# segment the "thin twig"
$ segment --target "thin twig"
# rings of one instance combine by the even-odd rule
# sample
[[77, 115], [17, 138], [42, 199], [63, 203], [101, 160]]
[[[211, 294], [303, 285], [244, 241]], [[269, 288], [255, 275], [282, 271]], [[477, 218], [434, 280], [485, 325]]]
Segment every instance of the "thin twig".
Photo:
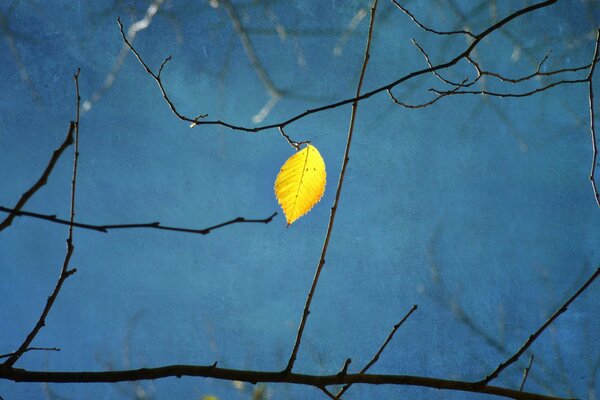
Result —
[[14, 207], [13, 206], [10, 213], [0, 224], [0, 232], [9, 226], [10, 226], [13, 220], [18, 214], [18, 213], [31, 197], [42, 187], [46, 184], [49, 177], [57, 162], [66, 148], [73, 144], [74, 139], [73, 134], [76, 126], [75, 122], [71, 122], [65, 138], [60, 146], [56, 149], [42, 174], [35, 184], [22, 194], [20, 198]]
[[[308, 316], [310, 312], [310, 307], [312, 300], [322, 269], [324, 265], [327, 251], [334, 223], [346, 171], [349, 160], [349, 153], [351, 147], [358, 105], [358, 99], [352, 104], [352, 109], [342, 165], [334, 201], [332, 206], [328, 225], [319, 261], [315, 273], [312, 284], [307, 297], [300, 324], [297, 333], [293, 349], [290, 356], [288, 363], [284, 371], [290, 373], [293, 367], [302, 338], [303, 333]], [[371, 13], [368, 33], [362, 66], [355, 97], [359, 97], [370, 55], [370, 48], [376, 11], [378, 0], [374, 0], [371, 9]]]
[[598, 151], [596, 139], [595, 120], [594, 104], [593, 81], [593, 76], [599, 51], [600, 41], [600, 29], [599, 29], [596, 36], [595, 48], [589, 73], [587, 79], [589, 91], [590, 126], [591, 137], [592, 141], [592, 153], [593, 155], [589, 179], [590, 179], [596, 202], [599, 208], [600, 206], [600, 195], [597, 188], [595, 180], [595, 171]]
[[[23, 353], [31, 351], [59, 351], [62, 349], [55, 347], [29, 347], [25, 349]], [[12, 356], [16, 353], [14, 352], [10, 353], [0, 355], [0, 359], [7, 358]]]
[[326, 375], [313, 375], [281, 372], [228, 369], [210, 365], [205, 366], [191, 365], [167, 365], [161, 367], [133, 369], [129, 370], [68, 372], [32, 371], [16, 368], [4, 368], [0, 365], [0, 379], [22, 382], [86, 383], [90, 382], [103, 383], [110, 383], [140, 380], [152, 380], [170, 377], [200, 377], [252, 383], [285, 383], [310, 386], [319, 388], [336, 385], [353, 384], [414, 386], [438, 389], [495, 395], [518, 400], [567, 400], [562, 398], [527, 392], [496, 386], [478, 385], [472, 382], [406, 375], [352, 374], [340, 375], [336, 374]]
[[[205, 228], [198, 229], [178, 227], [168, 226], [163, 225], [159, 222], [103, 225], [97, 225], [77, 222], [73, 221], [73, 227], [107, 233], [111, 230], [124, 229], [145, 228], [205, 235], [216, 229], [238, 223], [262, 223], [266, 224], [270, 223], [277, 214], [277, 211], [268, 217], [263, 219], [249, 219], [242, 217], [238, 217], [225, 222], [221, 223]], [[18, 211], [6, 207], [0, 206], [0, 212], [13, 213], [17, 216], [24, 216], [48, 221], [59, 224], [70, 225], [70, 221], [68, 220], [57, 218], [56, 215], [49, 215], [22, 210]]]
[[157, 82], [162, 93], [169, 106], [178, 118], [184, 121], [191, 122], [191, 126], [204, 125], [217, 125], [244, 132], [255, 133], [262, 131], [284, 127], [310, 115], [361, 101], [380, 93], [384, 92], [416, 77], [448, 68], [456, 64], [461, 60], [471, 54], [475, 48], [485, 37], [498, 30], [511, 21], [531, 12], [554, 4], [559, 0], [547, 0], [523, 8], [514, 12], [490, 26], [479, 34], [475, 35], [474, 39], [468, 47], [462, 52], [450, 60], [432, 67], [414, 71], [403, 76], [388, 84], [354, 97], [346, 99], [315, 108], [309, 109], [286, 120], [272, 124], [252, 127], [248, 127], [236, 125], [219, 120], [211, 120], [201, 119], [207, 115], [203, 115], [194, 119], [182, 115], [176, 111], [173, 103], [169, 100], [161, 83], [143, 60], [137, 51], [127, 42], [120, 23], [121, 31], [124, 41], [136, 56], [148, 74], [150, 74]]
[[69, 268], [71, 258], [74, 251], [73, 238], [73, 225], [75, 213], [75, 198], [79, 152], [79, 120], [80, 112], [79, 73], [79, 68], [74, 76], [76, 96], [76, 117], [75, 122], [70, 124], [75, 126], [75, 143], [73, 163], [73, 169], [71, 185], [70, 210], [70, 222], [68, 232], [68, 237], [66, 241], [67, 249], [58, 280], [52, 293], [48, 298], [45, 306], [36, 324], [19, 347], [2, 365], [7, 368], [11, 368], [27, 350], [38, 333], [45, 325], [45, 321], [60, 291], [65, 280], [70, 276], [76, 272], [75, 268]]
[[[454, 93], [461, 89], [461, 87], [465, 87], [462, 85], [457, 85], [454, 89], [448, 92], [436, 95], [433, 99], [425, 103], [415, 104], [410, 104], [399, 101], [392, 93], [391, 89], [387, 91], [392, 100], [397, 104], [405, 108], [413, 109], [424, 108], [429, 106], [435, 103], [441, 99]], [[462, 81], [464, 83], [468, 80], [466, 79]]]
[[478, 37], [471, 32], [466, 30], [446, 31], [439, 31], [429, 28], [420, 22], [405, 8], [396, 0], [392, 0], [393, 3], [414, 22], [418, 26], [422, 29], [428, 32], [439, 35], [465, 35], [475, 39]]
[[507, 92], [495, 92], [484, 90], [469, 90], [447, 91], [440, 90], [433, 88], [429, 90], [439, 95], [484, 95], [505, 98], [521, 98], [533, 95], [561, 85], [570, 84], [588, 83], [588, 79], [575, 79], [573, 80], [561, 80], [524, 92], [519, 93]]
[[167, 57], [161, 64], [158, 74], [155, 74], [143, 60], [140, 55], [131, 44], [125, 35], [123, 25], [118, 17], [117, 20], [122, 38], [124, 42], [133, 53], [149, 75], [153, 77], [159, 87], [164, 100], [166, 101], [172, 111], [179, 119], [190, 123], [194, 126], [197, 125], [199, 120], [206, 117], [208, 115], [202, 114], [194, 118], [190, 118], [183, 115], [178, 112], [174, 104], [169, 98], [163, 85], [160, 74], [161, 74], [164, 67], [171, 58], [171, 56]]
[[523, 376], [521, 382], [519, 386], [519, 391], [522, 391], [530, 372], [534, 360], [534, 356], [535, 355], [531, 354], [528, 364], [528, 366], [524, 369]]
[[[418, 306], [415, 303], [412, 307], [397, 324], [394, 325], [391, 331], [388, 336], [379, 349], [373, 357], [363, 368], [358, 374], [363, 374], [367, 372], [379, 359], [379, 358], [387, 346], [391, 341], [397, 331], [411, 315], [415, 311], [416, 311]], [[351, 384], [345, 384], [334, 397], [335, 400], [340, 399], [343, 394], [353, 385]]]
[[485, 378], [475, 384], [486, 385], [495, 378], [505, 369], [512, 364], [517, 361], [520, 357], [534, 342], [543, 332], [546, 328], [552, 324], [557, 317], [566, 312], [571, 303], [579, 297], [594, 281], [600, 274], [600, 268], [598, 268], [582, 286], [578, 289], [576, 293], [572, 296], [549, 318], [531, 335], [518, 351], [505, 361], [499, 364], [497, 368]]
[[[470, 82], [466, 84], [467, 78], [461, 83], [454, 82], [449, 80], [445, 78], [439, 73], [433, 69], [432, 74], [444, 83], [454, 86], [459, 87], [469, 87], [476, 83], [480, 78], [482, 74], [478, 74], [478, 76]], [[427, 64], [431, 68], [433, 68], [433, 65], [428, 54], [418, 42], [414, 39], [412, 39], [412, 43], [416, 46], [421, 53], [425, 59]]]

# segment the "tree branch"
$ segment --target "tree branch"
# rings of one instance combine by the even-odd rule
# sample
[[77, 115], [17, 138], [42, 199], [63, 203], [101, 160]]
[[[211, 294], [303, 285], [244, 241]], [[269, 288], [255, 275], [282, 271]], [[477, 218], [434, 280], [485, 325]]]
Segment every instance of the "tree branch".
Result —
[[[397, 331], [418, 307], [415, 303], [408, 312], [398, 323], [394, 325], [391, 331], [388, 336], [379, 349], [373, 357], [363, 368], [358, 374], [365, 374], [379, 359], [379, 358], [387, 346], [394, 336]], [[350, 388], [352, 384], [345, 384], [334, 397], [335, 400], [340, 399], [343, 394]]]
[[67, 134], [62, 144], [54, 151], [52, 156], [45, 169], [40, 177], [33, 186], [24, 193], [21, 196], [17, 203], [11, 210], [10, 214], [0, 223], [0, 232], [11, 225], [13, 220], [22, 208], [33, 195], [42, 187], [46, 184], [48, 179], [58, 160], [66, 148], [73, 144], [74, 139], [73, 135], [75, 128], [75, 122], [70, 121], [69, 128]]
[[52, 293], [48, 298], [45, 306], [37, 322], [33, 328], [16, 351], [11, 355], [7, 359], [1, 366], [5, 368], [11, 368], [28, 349], [38, 333], [45, 324], [45, 320], [51, 309], [60, 291], [65, 280], [70, 276], [76, 272], [75, 268], [69, 269], [70, 261], [74, 250], [73, 239], [73, 225], [75, 213], [75, 198], [77, 175], [77, 171], [79, 152], [79, 118], [80, 114], [79, 73], [79, 68], [74, 76], [76, 96], [76, 118], [75, 123], [71, 122], [71, 127], [75, 125], [75, 143], [73, 163], [73, 169], [71, 185], [70, 210], [70, 220], [68, 232], [68, 237], [66, 241], [67, 246], [67, 250], [60, 273], [58, 280]]
[[420, 22], [405, 8], [396, 0], [392, 0], [393, 5], [394, 4], [414, 22], [417, 26], [426, 31], [434, 34], [441, 35], [447, 35], [445, 36], [454, 35], [465, 35], [471, 38], [475, 39], [478, 37], [471, 32], [466, 30], [446, 31], [439, 31], [429, 28]]
[[163, 95], [169, 106], [178, 118], [184, 121], [191, 122], [191, 126], [204, 125], [217, 125], [226, 127], [234, 130], [252, 133], [273, 129], [282, 128], [310, 115], [332, 109], [349, 104], [353, 104], [371, 97], [382, 92], [385, 92], [400, 84], [419, 76], [448, 68], [456, 64], [465, 57], [468, 57], [478, 44], [487, 36], [518, 17], [545, 7], [555, 4], [559, 0], [546, 0], [521, 9], [516, 11], [495, 23], [480, 33], [474, 36], [472, 43], [462, 52], [447, 62], [431, 67], [411, 72], [386, 85], [367, 92], [357, 96], [315, 108], [307, 110], [284, 121], [267, 125], [251, 127], [246, 127], [233, 124], [219, 120], [208, 120], [202, 119], [207, 115], [202, 115], [194, 119], [184, 116], [177, 112], [172, 102], [170, 101], [158, 76], [154, 74], [134, 48], [129, 43], [123, 33], [123, 29], [120, 21], [118, 21], [123, 39], [128, 46], [142, 65], [148, 74], [152, 76], [159, 86]]
[[590, 129], [592, 142], [592, 155], [593, 153], [589, 179], [590, 179], [596, 202], [599, 208], [600, 206], [600, 195], [597, 188], [595, 180], [595, 171], [598, 151], [597, 146], [595, 124], [594, 102], [593, 81], [593, 76], [599, 51], [600, 41], [600, 28], [597, 32], [594, 54], [587, 79], [589, 92], [590, 125]]
[[[163, 225], [159, 222], [121, 224], [101, 225], [88, 224], [88, 223], [73, 222], [73, 227], [97, 231], [107, 233], [111, 230], [123, 229], [144, 228], [163, 230], [204, 235], [208, 234], [212, 231], [226, 226], [238, 223], [262, 223], [266, 224], [270, 223], [277, 214], [275, 211], [271, 216], [263, 219], [249, 219], [242, 217], [238, 217], [225, 222], [221, 223], [205, 228], [195, 229], [191, 228], [177, 227]], [[13, 213], [17, 216], [24, 216], [43, 220], [59, 224], [70, 225], [70, 221], [58, 218], [54, 215], [50, 215], [21, 210], [20, 211], [0, 206], [0, 212]]]
[[155, 368], [145, 368], [115, 371], [89, 372], [61, 372], [31, 371], [0, 366], [0, 378], [17, 382], [89, 383], [111, 383], [128, 381], [149, 380], [171, 377], [200, 377], [252, 383], [286, 383], [304, 385], [320, 388], [333, 385], [353, 384], [418, 386], [437, 389], [487, 394], [520, 400], [566, 400], [561, 398], [526, 392], [495, 386], [480, 385], [476, 383], [427, 377], [404, 375], [379, 375], [375, 374], [313, 375], [279, 372], [227, 369], [214, 366], [176, 365], [169, 365]]
[[555, 311], [553, 315], [544, 322], [541, 327], [531, 335], [518, 351], [505, 361], [499, 364], [497, 368], [485, 378], [478, 382], [476, 384], [485, 385], [497, 377], [498, 377], [501, 372], [519, 359], [522, 354], [527, 350], [542, 333], [549, 326], [553, 323], [555, 319], [563, 313], [566, 312], [571, 303], [579, 297], [594, 281], [600, 274], [600, 268], [598, 268], [578, 290], [575, 294], [568, 299], [559, 309]]
[[[344, 155], [334, 201], [331, 211], [328, 225], [319, 261], [315, 273], [312, 284], [307, 297], [304, 309], [294, 344], [285, 372], [291, 372], [294, 364], [301, 341], [306, 322], [310, 312], [310, 307], [315, 290], [323, 267], [325, 263], [325, 259], [332, 231], [346, 171], [349, 160], [349, 154], [352, 142], [353, 135], [358, 104], [358, 99], [353, 102]], [[371, 13], [368, 33], [362, 66], [355, 97], [359, 98], [367, 66], [370, 56], [370, 48], [376, 11], [378, 0], [374, 0], [371, 9]]]

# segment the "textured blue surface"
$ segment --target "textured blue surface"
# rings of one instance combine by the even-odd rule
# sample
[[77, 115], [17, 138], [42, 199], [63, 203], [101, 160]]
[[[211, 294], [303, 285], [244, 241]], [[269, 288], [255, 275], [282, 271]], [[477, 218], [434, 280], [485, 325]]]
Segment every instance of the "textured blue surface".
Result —
[[[591, 156], [587, 87], [579, 83], [518, 100], [458, 95], [417, 111], [397, 107], [384, 93], [360, 103], [353, 148], [329, 252], [295, 368], [306, 373], [336, 373], [350, 356], [354, 372], [369, 360], [396, 321], [416, 302], [419, 306], [372, 371], [479, 380], [522, 343], [597, 266], [600, 259], [600, 215], [588, 179]], [[203, 236], [148, 230], [122, 230], [106, 234], [76, 229], [73, 264], [79, 271], [67, 281], [35, 345], [62, 347], [59, 353], [28, 352], [16, 365], [24, 368], [56, 370], [103, 370], [182, 363], [271, 370], [285, 367], [322, 245], [341, 163], [350, 113], [348, 106], [306, 117], [285, 129], [295, 140], [311, 140], [325, 158], [329, 184], [321, 203], [287, 230], [282, 212], [268, 225], [236, 224]], [[129, 53], [111, 88], [82, 116], [76, 220], [98, 224], [160, 221], [169, 225], [202, 228], [237, 217], [264, 218], [279, 209], [272, 186], [280, 166], [294, 152], [276, 130], [250, 134], [207, 125], [191, 129], [172, 115], [154, 82]], [[0, 27], [0, 205], [10, 207], [39, 176], [74, 116], [73, 72], [81, 67], [80, 87], [84, 101], [99, 90], [123, 46], [115, 19], [120, 15], [127, 27], [144, 16], [149, 1], [84, 1], [0, 1], [9, 29]], [[350, 35], [347, 28], [360, 9], [367, 11], [368, 1], [233, 2], [259, 58], [276, 86], [287, 93], [262, 123], [275, 123], [314, 107], [354, 95], [368, 26], [368, 12]], [[206, 2], [168, 0], [162, 6], [148, 28], [139, 32], [133, 44], [154, 69], [169, 55], [174, 55], [163, 74], [165, 86], [183, 114], [209, 113], [209, 117], [247, 126], [269, 99], [225, 11]], [[543, 70], [584, 65], [591, 61], [600, 8], [597, 1], [567, 1], [523, 17], [490, 36], [477, 47], [476, 58], [488, 68], [514, 78], [532, 72], [547, 52], [553, 50]], [[14, 350], [34, 324], [56, 280], [64, 255], [67, 227], [21, 217], [0, 234], [0, 354]], [[531, 347], [536, 359], [527, 390], [593, 399], [600, 389], [591, 387], [600, 352], [599, 288], [597, 283]], [[377, 88], [427, 64], [409, 39], [416, 38], [436, 63], [451, 59], [467, 46], [463, 37], [435, 37], [424, 33], [388, 1], [381, 1], [364, 89]], [[441, 29], [482, 29], [523, 5], [521, 1], [410, 2], [406, 5], [426, 23]], [[225, 399], [250, 399], [252, 388], [236, 389], [230, 383], [198, 379], [168, 379], [140, 385], [155, 399], [197, 399], [210, 393]], [[70, 149], [57, 165], [47, 185], [36, 194], [24, 209], [68, 218], [72, 158]], [[49, 385], [52, 393], [74, 399], [133, 398], [134, 385], [63, 385]], [[409, 387], [356, 387], [348, 393], [347, 398], [464, 398], [468, 395]], [[431, 98], [430, 87], [445, 88], [434, 76], [426, 76], [397, 87], [393, 92], [404, 101], [417, 103]], [[41, 385], [0, 381], [0, 396], [7, 400], [49, 398]], [[316, 389], [268, 384], [271, 399], [323, 398]], [[522, 91], [551, 81], [540, 78], [517, 88], [487, 78], [479, 89]], [[527, 357], [500, 376], [496, 384], [517, 387]], [[446, 74], [457, 82], [474, 73], [464, 61]], [[276, 35], [278, 23], [287, 33], [284, 38]], [[493, 346], [473, 326], [495, 341]], [[462, 310], [473, 324], [459, 318]], [[25, 67], [30, 81], [20, 78]]]

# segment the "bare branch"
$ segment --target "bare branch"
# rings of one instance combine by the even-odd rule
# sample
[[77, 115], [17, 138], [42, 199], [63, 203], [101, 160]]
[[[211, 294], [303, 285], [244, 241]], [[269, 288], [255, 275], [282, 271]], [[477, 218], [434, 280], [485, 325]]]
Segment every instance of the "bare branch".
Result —
[[567, 300], [559, 309], [554, 312], [550, 318], [531, 335], [518, 351], [505, 361], [499, 364], [497, 368], [485, 378], [475, 384], [486, 385], [495, 378], [505, 369], [512, 364], [517, 361], [520, 357], [534, 342], [543, 332], [545, 329], [553, 323], [555, 319], [563, 313], [566, 312], [571, 303], [579, 297], [594, 281], [600, 274], [600, 268], [598, 268], [582, 286], [578, 289], [576, 293]]
[[73, 163], [73, 169], [71, 185], [70, 212], [70, 220], [68, 232], [68, 237], [66, 241], [67, 249], [58, 280], [52, 293], [48, 298], [45, 306], [37, 322], [33, 328], [16, 351], [1, 365], [6, 368], [11, 368], [28, 349], [38, 333], [45, 324], [45, 320], [51, 309], [60, 291], [65, 280], [70, 276], [76, 272], [75, 268], [68, 269], [74, 249], [73, 240], [73, 225], [75, 213], [75, 198], [79, 152], [79, 119], [80, 115], [79, 72], [79, 68], [74, 76], [76, 96], [76, 118], [74, 124], [72, 121], [71, 126], [75, 125], [75, 143]]
[[392, 0], [393, 4], [394, 4], [404, 13], [418, 26], [422, 29], [428, 32], [439, 35], [465, 35], [470, 37], [477, 40], [477, 36], [470, 32], [466, 30], [446, 31], [438, 31], [427, 27], [416, 19], [413, 14], [412, 14], [405, 8], [396, 0]]
[[593, 76], [598, 57], [600, 42], [600, 30], [597, 31], [594, 54], [587, 79], [589, 92], [590, 125], [590, 129], [592, 142], [592, 151], [593, 155], [589, 179], [590, 179], [596, 202], [599, 208], [600, 206], [600, 195], [597, 188], [595, 180], [595, 171], [598, 151], [597, 146], [595, 124], [594, 102], [593, 81]]
[[484, 90], [468, 90], [448, 91], [444, 91], [433, 88], [429, 90], [439, 95], [483, 95], [506, 98], [518, 98], [527, 97], [561, 85], [570, 84], [576, 84], [589, 82], [587, 79], [577, 79], [573, 80], [561, 80], [524, 92], [519, 93], [505, 92], [495, 92]]
[[[387, 346], [394, 336], [397, 331], [418, 307], [415, 303], [412, 307], [397, 324], [394, 325], [391, 331], [388, 336], [379, 349], [373, 357], [363, 368], [358, 374], [363, 374], [367, 372], [379, 359], [379, 358]], [[352, 384], [347, 384], [340, 389], [340, 390], [334, 397], [335, 400], [340, 399], [343, 394], [350, 388]]]
[[448, 68], [456, 64], [464, 58], [470, 55], [475, 48], [484, 38], [513, 20], [533, 11], [555, 4], [558, 0], [547, 0], [523, 8], [514, 12], [490, 26], [479, 34], [474, 35], [474, 39], [468, 47], [462, 52], [447, 62], [436, 65], [425, 69], [414, 71], [399, 78], [388, 84], [354, 97], [311, 109], [309, 109], [284, 121], [267, 125], [251, 127], [246, 127], [232, 124], [219, 120], [205, 120], [203, 115], [193, 119], [184, 116], [177, 112], [172, 102], [168, 99], [163, 86], [156, 74], [154, 74], [134, 48], [128, 43], [123, 31], [120, 21], [119, 22], [123, 39], [147, 72], [157, 81], [160, 89], [171, 110], [175, 113], [177, 117], [184, 121], [191, 122], [191, 126], [204, 125], [217, 125], [244, 132], [255, 133], [266, 130], [284, 127], [310, 115], [332, 109], [349, 104], [353, 104], [371, 97], [392, 88], [416, 77]]
[[[190, 228], [167, 226], [163, 225], [159, 222], [103, 225], [97, 225], [77, 222], [73, 221], [73, 227], [97, 231], [107, 233], [111, 230], [142, 228], [155, 229], [179, 232], [205, 235], [216, 229], [238, 223], [262, 223], [266, 224], [270, 223], [277, 214], [277, 211], [268, 217], [263, 219], [249, 219], [242, 217], [238, 217], [225, 222], [221, 223], [205, 228], [196, 229]], [[65, 225], [70, 225], [70, 221], [58, 218], [54, 215], [50, 215], [21, 210], [20, 211], [0, 206], [0, 212], [13, 213], [17, 216], [25, 216]]]
[[66, 136], [62, 144], [54, 151], [52, 156], [41, 176], [34, 185], [29, 188], [26, 192], [22, 194], [20, 198], [14, 207], [13, 206], [10, 213], [0, 224], [0, 232], [9, 226], [10, 226], [14, 218], [31, 197], [42, 187], [46, 184], [49, 177], [58, 160], [66, 148], [70, 146], [74, 141], [73, 134], [76, 126], [75, 122], [71, 122]]
[[[309, 313], [312, 300], [322, 269], [325, 263], [325, 259], [334, 223], [345, 175], [346, 170], [349, 160], [349, 154], [351, 146], [359, 100], [355, 100], [353, 104], [344, 155], [334, 201], [331, 211], [328, 225], [319, 261], [315, 273], [311, 287], [308, 294], [292, 352], [284, 372], [291, 373], [302, 338], [302, 336]], [[368, 33], [362, 66], [355, 97], [359, 97], [361, 91], [365, 73], [370, 56], [370, 49], [374, 23], [378, 0], [374, 0], [371, 9], [371, 13]]]
[[280, 372], [227, 369], [214, 366], [178, 365], [169, 365], [155, 368], [146, 368], [116, 371], [88, 372], [62, 372], [32, 371], [14, 368], [0, 367], [0, 378], [17, 382], [45, 382], [66, 383], [71, 382], [84, 383], [88, 382], [105, 383], [111, 383], [129, 381], [159, 379], [169, 377], [181, 377], [185, 376], [211, 378], [232, 381], [239, 381], [251, 383], [286, 383], [310, 386], [320, 389], [327, 386], [348, 384], [391, 385], [414, 386], [456, 391], [487, 394], [520, 400], [566, 400], [566, 399], [495, 386], [481, 385], [471, 382], [405, 375], [350, 374], [314, 375]]
[[122, 38], [127, 47], [131, 50], [148, 74], [152, 76], [158, 85], [162, 94], [163, 98], [167, 103], [174, 114], [182, 121], [190, 122], [192, 127], [198, 124], [198, 120], [206, 117], [207, 115], [202, 114], [194, 118], [190, 118], [183, 115], [178, 112], [174, 104], [169, 98], [163, 85], [160, 74], [161, 74], [164, 67], [171, 58], [171, 56], [167, 57], [161, 64], [158, 74], [155, 74], [143, 60], [139, 54], [132, 45], [125, 34], [123, 26], [119, 17], [117, 20]]
[[[59, 351], [62, 349], [55, 347], [27, 347], [23, 352], [23, 353], [31, 351]], [[16, 352], [11, 352], [13, 353], [9, 353], [0, 355], [0, 359], [12, 357], [15, 353]]]
[[437, 101], [458, 91], [464, 86], [463, 84], [467, 81], [466, 77], [462, 84], [458, 85], [452, 90], [444, 93], [438, 94], [435, 98], [428, 102], [414, 105], [409, 104], [399, 101], [393, 94], [390, 89], [388, 93], [392, 100], [397, 104], [405, 108], [414, 109], [422, 108], [427, 107], [437, 102]]

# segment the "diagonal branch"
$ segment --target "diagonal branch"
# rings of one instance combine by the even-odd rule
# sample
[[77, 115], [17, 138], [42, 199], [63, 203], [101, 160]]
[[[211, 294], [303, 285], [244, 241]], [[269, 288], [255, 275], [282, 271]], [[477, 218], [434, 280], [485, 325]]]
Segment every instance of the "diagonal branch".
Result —
[[[328, 225], [319, 261], [315, 273], [311, 287], [308, 294], [293, 348], [287, 365], [284, 372], [291, 372], [295, 361], [309, 313], [312, 300], [322, 269], [324, 265], [327, 251], [334, 223], [346, 171], [349, 160], [349, 154], [352, 142], [353, 135], [358, 105], [358, 99], [353, 102], [348, 133], [342, 165], [334, 201], [331, 211]], [[371, 9], [371, 14], [367, 39], [361, 71], [356, 91], [356, 97], [359, 97], [361, 90], [367, 65], [370, 57], [370, 48], [376, 11], [378, 0], [374, 0]]]
[[70, 211], [70, 222], [68, 232], [68, 237], [66, 241], [67, 246], [67, 250], [60, 273], [58, 280], [52, 293], [48, 298], [45, 306], [37, 322], [30, 332], [19, 347], [2, 365], [4, 368], [11, 368], [28, 349], [38, 333], [45, 324], [45, 320], [49, 313], [66, 279], [77, 271], [75, 268], [68, 268], [74, 251], [73, 238], [73, 225], [75, 213], [75, 198], [78, 160], [79, 154], [79, 124], [80, 110], [79, 77], [79, 68], [74, 76], [76, 95], [76, 118], [75, 122], [71, 122], [71, 127], [75, 125], [75, 142], [72, 179], [71, 184]]
[[563, 313], [566, 312], [571, 303], [577, 299], [594, 281], [600, 274], [600, 268], [598, 268], [578, 290], [575, 294], [568, 299], [559, 309], [555, 311], [553, 315], [544, 322], [527, 340], [518, 351], [505, 361], [499, 364], [497, 368], [485, 378], [475, 384], [482, 385], [487, 385], [489, 382], [498, 377], [501, 372], [519, 359], [522, 354], [527, 350], [544, 331], [549, 326]]
[[20, 198], [10, 213], [0, 224], [0, 232], [11, 225], [13, 220], [22, 208], [33, 195], [42, 187], [46, 184], [49, 177], [57, 162], [66, 148], [73, 144], [74, 139], [73, 134], [76, 126], [74, 122], [71, 122], [66, 136], [62, 144], [54, 151], [52, 156], [45, 169], [40, 177], [33, 186], [30, 187], [26, 192], [22, 194]]
[[[358, 374], [363, 374], [367, 372], [379, 359], [379, 358], [387, 346], [394, 336], [397, 331], [411, 315], [416, 310], [418, 306], [415, 304], [408, 312], [398, 323], [394, 325], [391, 331], [388, 336], [379, 349], [373, 357], [363, 368]], [[340, 399], [343, 394], [350, 388], [352, 384], [350, 383], [342, 387], [338, 393], [334, 397], [335, 400]]]
[[[97, 231], [107, 233], [111, 230], [123, 229], [144, 228], [179, 232], [206, 235], [212, 231], [226, 226], [238, 223], [262, 223], [266, 224], [270, 223], [277, 214], [276, 212], [269, 217], [262, 219], [249, 219], [242, 217], [238, 217], [209, 227], [197, 229], [162, 225], [160, 222], [122, 224], [98, 225], [77, 222], [73, 221], [73, 227]], [[49, 215], [22, 210], [18, 211], [6, 207], [0, 206], [0, 212], [13, 213], [17, 216], [24, 216], [44, 220], [55, 223], [65, 225], [70, 225], [71, 221], [58, 218], [54, 215]]]

